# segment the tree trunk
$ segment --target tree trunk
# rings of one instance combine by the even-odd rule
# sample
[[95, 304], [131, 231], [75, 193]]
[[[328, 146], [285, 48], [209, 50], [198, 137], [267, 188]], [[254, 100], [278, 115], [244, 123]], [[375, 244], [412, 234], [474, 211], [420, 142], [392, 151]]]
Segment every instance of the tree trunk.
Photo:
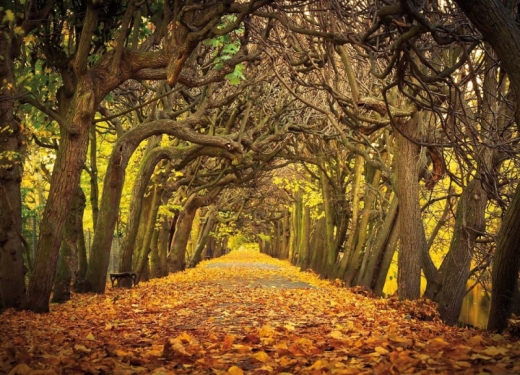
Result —
[[12, 71], [13, 63], [12, 42], [8, 27], [4, 27], [7, 23], [3, 22], [4, 26], [0, 27], [0, 31], [3, 36], [0, 41], [0, 83], [0, 98], [0, 143], [0, 276], [0, 308], [21, 308], [25, 302], [25, 273], [21, 235], [22, 231], [22, 206], [20, 189], [22, 167], [21, 162], [22, 140], [21, 127], [14, 117], [14, 97], [16, 85]]
[[492, 275], [492, 295], [490, 316], [487, 329], [501, 331], [507, 327], [513, 303], [513, 297], [515, 292], [518, 287], [518, 274], [520, 267], [520, 227], [520, 184], [519, 184], [504, 217], [498, 236], [497, 248], [493, 262]]
[[[488, 201], [488, 195], [484, 186], [493, 184], [493, 172], [499, 168], [499, 163], [493, 160], [501, 160], [493, 157], [496, 151], [480, 144], [477, 149], [478, 153], [476, 174], [464, 190], [457, 206], [454, 231], [450, 247], [432, 284], [428, 278], [428, 287], [425, 296], [437, 302], [441, 319], [447, 324], [452, 325], [457, 324], [460, 314], [464, 297], [477, 238], [486, 231], [486, 222], [485, 211]], [[487, 70], [483, 85], [483, 104], [481, 109], [482, 119], [488, 127], [501, 131], [501, 121], [496, 121], [505, 115], [497, 107], [496, 97], [498, 93], [497, 70], [491, 51], [486, 53], [485, 61]], [[472, 114], [471, 109], [465, 108], [465, 114]], [[467, 118], [475, 122], [474, 115]]]
[[81, 229], [79, 233], [78, 242], [78, 268], [76, 276], [81, 279], [84, 279], [86, 274], [88, 264], [87, 257], [87, 250], [85, 237], [83, 223], [80, 223]]
[[320, 274], [325, 277], [330, 277], [334, 272], [337, 256], [335, 242], [334, 210], [331, 191], [331, 187], [326, 175], [322, 170], [320, 176], [320, 180], [323, 197], [323, 203], [325, 215], [325, 236], [326, 234], [325, 243], [325, 261]]
[[170, 272], [176, 272], [183, 271], [186, 267], [185, 261], [187, 244], [189, 240], [194, 219], [199, 206], [195, 202], [196, 199], [193, 195], [192, 198], [187, 201], [179, 216], [179, 218], [173, 239], [169, 257], [169, 268]]
[[205, 218], [205, 223], [200, 233], [198, 242], [194, 253], [190, 261], [189, 266], [191, 268], [195, 267], [201, 260], [201, 255], [210, 237], [211, 232], [215, 225], [215, 220], [218, 213], [216, 206], [212, 205], [209, 210]]
[[293, 209], [291, 217], [291, 241], [288, 259], [293, 265], [299, 255], [298, 253], [302, 239], [301, 235], [302, 231], [303, 200], [303, 194], [301, 191], [297, 191], [294, 195], [295, 195], [295, 200], [293, 204]]
[[151, 250], [150, 246], [155, 227], [155, 225], [159, 209], [162, 203], [162, 196], [164, 192], [164, 185], [168, 177], [171, 170], [171, 165], [168, 165], [164, 171], [154, 179], [154, 186], [152, 196], [151, 208], [149, 212], [149, 216], [140, 224], [145, 228], [143, 241], [137, 254], [139, 255], [135, 261], [134, 268], [137, 273], [137, 279], [140, 280], [141, 274], [148, 264], [148, 255]]
[[169, 235], [168, 220], [165, 216], [164, 221], [164, 227], [159, 237], [158, 246], [158, 253], [161, 267], [160, 270], [160, 277], [167, 276], [168, 274], [168, 268], [167, 259], [169, 243]]
[[122, 244], [120, 272], [128, 272], [132, 271], [133, 265], [133, 258], [134, 252], [141, 246], [136, 246], [136, 241], [140, 228], [144, 198], [145, 193], [156, 166], [161, 160], [166, 159], [172, 160], [173, 154], [170, 149], [151, 149], [145, 156], [140, 164], [135, 181], [133, 186], [126, 233]]
[[167, 268], [166, 259], [164, 259], [164, 264], [162, 255], [167, 254], [168, 236], [169, 232], [168, 223], [168, 217], [162, 216], [160, 220], [160, 227], [156, 229], [157, 235], [157, 241], [152, 242], [156, 242], [156, 246], [151, 248], [150, 261], [150, 274], [151, 278], [159, 278], [167, 275]]
[[53, 291], [52, 302], [57, 303], [62, 303], [70, 300], [70, 290], [72, 277], [73, 273], [77, 267], [78, 259], [78, 241], [82, 225], [84, 211], [86, 202], [84, 194], [80, 186], [78, 186], [69, 212], [69, 216], [64, 231], [64, 237], [61, 244], [58, 268]]
[[90, 199], [92, 214], [93, 228], [96, 228], [97, 221], [99, 210], [99, 185], [98, 180], [97, 157], [97, 139], [96, 126], [92, 124], [90, 132], [90, 190]]
[[418, 138], [419, 114], [415, 113], [409, 121], [403, 121], [400, 130], [396, 136], [398, 148], [397, 161], [398, 165], [397, 182], [399, 202], [400, 230], [400, 247], [398, 261], [398, 294], [400, 300], [412, 300], [420, 298], [421, 263], [422, 249], [426, 246], [426, 242], [419, 203], [419, 166], [418, 162], [420, 147], [403, 136], [401, 132], [412, 138]]
[[384, 255], [387, 248], [387, 244], [396, 220], [398, 208], [398, 200], [396, 196], [394, 196], [391, 201], [390, 207], [388, 208], [387, 215], [384, 220], [369, 251], [369, 257], [367, 261], [367, 265], [360, 281], [360, 285], [361, 285], [370, 290], [374, 290], [375, 286], [376, 276], [382, 273], [378, 270], [381, 268]]
[[352, 204], [351, 225], [344, 252], [342, 259], [336, 264], [332, 277], [335, 278], [343, 279], [345, 273], [351, 262], [356, 244], [359, 212], [360, 191], [362, 172], [362, 167], [364, 163], [364, 158], [358, 155], [355, 159], [354, 178], [351, 190], [352, 200]]
[[214, 202], [214, 201], [220, 192], [220, 189], [215, 189], [204, 196], [191, 195], [185, 203], [182, 211], [179, 216], [172, 243], [171, 249], [168, 255], [169, 262], [169, 270], [172, 272], [176, 272], [183, 271], [186, 267], [186, 251], [188, 242], [190, 238], [191, 231], [196, 213], [199, 208], [209, 205]]
[[279, 259], [287, 259], [289, 253], [290, 233], [290, 213], [287, 209], [284, 214], [284, 218], [282, 224], [281, 233], [282, 237], [282, 241], [281, 250], [279, 254]]
[[306, 270], [309, 265], [309, 257], [310, 235], [310, 207], [306, 205], [303, 210], [303, 214], [301, 230], [301, 238], [299, 251], [298, 264], [301, 270]]
[[375, 190], [377, 189], [381, 175], [381, 170], [377, 169], [373, 174], [373, 179], [367, 186], [364, 202], [364, 209], [359, 224], [356, 237], [357, 239], [353, 255], [345, 274], [343, 278], [347, 287], [354, 285], [353, 281], [357, 274], [360, 266], [360, 258], [363, 253], [368, 253], [368, 249], [365, 249], [365, 244], [367, 235], [369, 232], [369, 221], [373, 204], [376, 198]]
[[323, 266], [323, 261], [326, 255], [326, 238], [325, 229], [326, 225], [324, 216], [323, 218], [318, 219], [314, 226], [313, 234], [311, 236], [311, 242], [310, 247], [311, 251], [310, 260], [310, 265], [313, 270], [321, 274]]
[[391, 230], [390, 236], [386, 244], [383, 256], [381, 260], [381, 263], [378, 269], [378, 273], [375, 275], [376, 281], [373, 290], [375, 294], [380, 296], [383, 295], [383, 291], [384, 287], [391, 264], [399, 241], [400, 233], [400, 213], [398, 212], [393, 226]]
[[62, 128], [60, 142], [53, 170], [47, 201], [42, 218], [38, 245], [33, 273], [29, 283], [27, 309], [37, 312], [48, 312], [50, 295], [52, 290], [63, 232], [71, 204], [80, 181], [80, 177], [85, 161], [91, 123], [97, 106], [94, 91], [94, 86], [91, 75], [86, 75], [78, 80], [75, 93], [66, 119], [67, 129]]
[[458, 203], [454, 231], [449, 250], [439, 269], [439, 275], [442, 281], [440, 290], [432, 296], [433, 301], [438, 302], [438, 310], [443, 321], [450, 326], [457, 323], [459, 318], [470, 270], [471, 262], [476, 239], [485, 231], [485, 210], [487, 203], [487, 194], [484, 190], [480, 180], [473, 179], [464, 190]]

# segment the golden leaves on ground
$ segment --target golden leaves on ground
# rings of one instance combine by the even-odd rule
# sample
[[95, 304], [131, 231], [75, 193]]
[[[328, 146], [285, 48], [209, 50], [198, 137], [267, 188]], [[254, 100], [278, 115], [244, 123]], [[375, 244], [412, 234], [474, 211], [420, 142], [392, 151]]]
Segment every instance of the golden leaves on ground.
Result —
[[72, 300], [62, 305], [53, 305], [49, 314], [41, 315], [10, 310], [0, 315], [0, 373], [15, 374], [234, 374], [368, 374], [491, 373], [495, 374], [520, 373], [520, 344], [500, 335], [493, 335], [483, 331], [443, 326], [437, 317], [434, 306], [426, 301], [400, 302], [395, 299], [377, 299], [360, 289], [346, 290], [340, 284], [320, 280], [311, 272], [303, 272], [283, 262], [252, 252], [232, 252], [227, 256], [204, 263], [199, 267], [161, 279], [142, 284], [132, 289], [110, 289], [106, 295], [74, 295]]

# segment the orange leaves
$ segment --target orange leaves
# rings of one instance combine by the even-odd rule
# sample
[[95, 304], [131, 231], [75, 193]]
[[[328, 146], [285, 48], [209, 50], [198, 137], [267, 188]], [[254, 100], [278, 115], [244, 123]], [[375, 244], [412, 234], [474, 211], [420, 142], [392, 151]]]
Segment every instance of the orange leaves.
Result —
[[88, 295], [75, 295], [72, 301], [63, 305], [53, 305], [51, 314], [44, 315], [7, 311], [0, 316], [0, 373], [27, 374], [46, 373], [195, 374], [318, 374], [353, 374], [446, 373], [520, 373], [520, 344], [500, 335], [491, 335], [485, 332], [444, 326], [436, 317], [431, 303], [426, 301], [406, 302], [369, 298], [358, 290], [354, 293], [323, 280], [308, 272], [301, 273], [297, 268], [258, 254], [233, 252], [228, 256], [205, 263], [205, 267], [193, 269], [139, 285], [131, 290], [110, 290], [106, 296]]
[[444, 347], [449, 346], [449, 343], [444, 340], [444, 339], [440, 337], [436, 337], [428, 342], [427, 345], [429, 345], [430, 348], [437, 350], [442, 350]]
[[268, 354], [264, 351], [260, 351], [253, 354], [252, 353], [252, 358], [253, 358], [258, 361], [264, 363], [270, 361], [271, 359]]
[[235, 336], [231, 334], [227, 334], [224, 339], [221, 347], [222, 351], [226, 352], [230, 350], [236, 337]]

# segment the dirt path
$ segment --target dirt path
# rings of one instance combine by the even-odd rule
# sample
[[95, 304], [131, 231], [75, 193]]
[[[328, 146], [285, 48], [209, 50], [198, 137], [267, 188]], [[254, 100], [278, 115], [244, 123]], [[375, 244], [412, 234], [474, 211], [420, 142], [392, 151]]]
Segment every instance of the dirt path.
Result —
[[431, 306], [421, 302], [403, 304], [395, 300], [372, 299], [335, 286], [287, 264], [258, 254], [242, 252], [232, 252], [225, 257], [202, 264], [195, 269], [139, 285], [135, 288], [110, 290], [106, 295], [77, 295], [66, 304], [52, 307], [51, 313], [43, 315], [10, 311], [0, 315], [0, 373], [25, 374], [147, 374], [283, 374], [343, 374], [520, 373], [520, 344], [504, 337], [475, 330], [464, 330], [445, 326], [437, 320]]

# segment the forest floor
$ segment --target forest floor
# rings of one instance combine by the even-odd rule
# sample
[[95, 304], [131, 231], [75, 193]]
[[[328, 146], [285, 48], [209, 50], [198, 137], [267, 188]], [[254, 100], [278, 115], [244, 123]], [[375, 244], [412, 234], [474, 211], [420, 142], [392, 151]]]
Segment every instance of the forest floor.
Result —
[[202, 263], [197, 268], [140, 284], [132, 289], [108, 288], [106, 295], [74, 294], [72, 300], [62, 305], [52, 305], [49, 314], [38, 314], [8, 310], [0, 315], [0, 373], [15, 374], [255, 374], [451, 374], [455, 373], [472, 374], [520, 374], [520, 343], [508, 337], [479, 330], [444, 326], [437, 318], [434, 306], [424, 301], [400, 302], [393, 298], [387, 299], [372, 298], [360, 289], [346, 289], [282, 262], [257, 253], [234, 251], [224, 257]]

